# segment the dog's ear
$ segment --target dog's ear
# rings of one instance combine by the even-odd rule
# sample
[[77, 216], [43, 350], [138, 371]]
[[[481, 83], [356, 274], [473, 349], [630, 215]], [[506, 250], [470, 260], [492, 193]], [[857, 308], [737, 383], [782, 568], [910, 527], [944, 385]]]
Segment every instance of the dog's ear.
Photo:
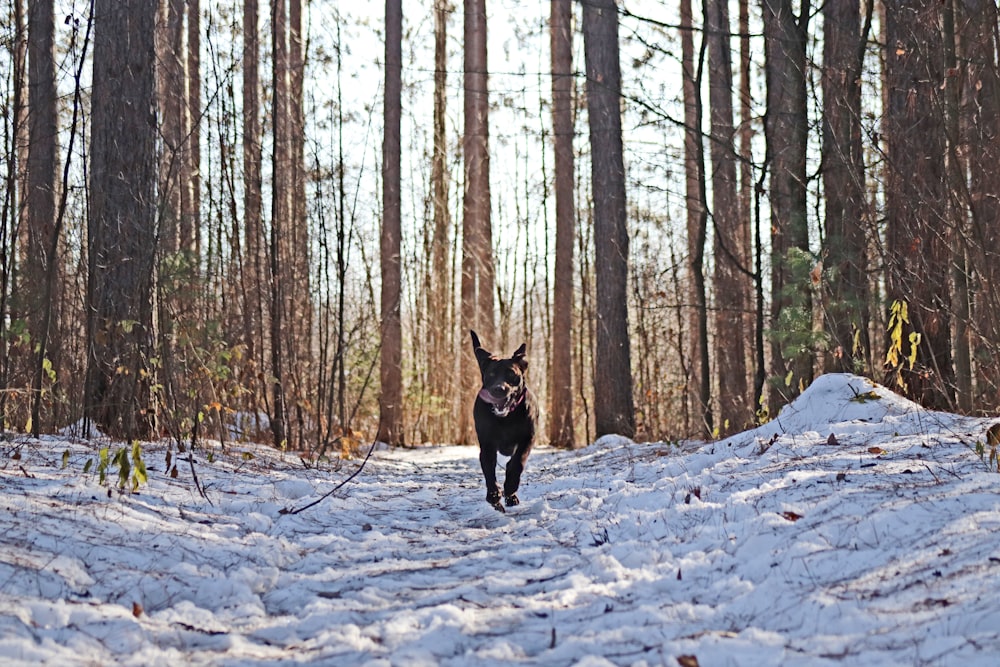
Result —
[[520, 367], [522, 371], [526, 370], [528, 366], [528, 363], [526, 359], [526, 344], [522, 343], [517, 349], [512, 356], [512, 360]]
[[480, 341], [476, 333], [472, 330], [470, 330], [472, 340], [473, 350], [481, 370], [482, 372], [484, 365], [492, 359], [492, 354], [488, 351], [482, 348]]

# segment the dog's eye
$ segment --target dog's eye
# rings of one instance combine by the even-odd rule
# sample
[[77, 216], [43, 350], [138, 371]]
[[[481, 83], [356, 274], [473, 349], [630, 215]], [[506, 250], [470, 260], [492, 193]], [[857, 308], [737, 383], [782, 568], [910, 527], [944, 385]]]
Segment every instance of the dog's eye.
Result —
[[508, 371], [505, 375], [505, 381], [511, 385], [515, 385], [519, 383], [519, 378], [518, 374], [512, 371]]

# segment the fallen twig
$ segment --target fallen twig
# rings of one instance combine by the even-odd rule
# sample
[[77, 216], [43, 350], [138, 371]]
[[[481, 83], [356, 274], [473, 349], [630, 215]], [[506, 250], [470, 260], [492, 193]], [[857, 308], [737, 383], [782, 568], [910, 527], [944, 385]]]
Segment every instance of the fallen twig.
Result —
[[193, 456], [195, 447], [197, 443], [197, 434], [200, 421], [196, 416], [193, 424], [191, 442], [191, 446], [189, 450], [187, 459], [189, 464], [195, 486], [199, 493], [210, 505], [215, 506], [208, 497], [203, 487], [200, 483], [197, 476], [194, 464]]
[[378, 439], [378, 431], [377, 431], [366, 456], [357, 470], [339, 484], [334, 488], [310, 503], [297, 509], [290, 509], [286, 508], [279, 510], [279, 514], [297, 514], [318, 504], [336, 492], [361, 473], [373, 452]]

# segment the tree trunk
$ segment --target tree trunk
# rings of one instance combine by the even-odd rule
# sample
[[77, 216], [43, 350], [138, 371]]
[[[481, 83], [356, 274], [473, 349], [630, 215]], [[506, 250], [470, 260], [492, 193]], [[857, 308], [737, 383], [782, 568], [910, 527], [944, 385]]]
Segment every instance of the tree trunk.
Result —
[[969, 189], [960, 156], [962, 152], [959, 107], [962, 80], [958, 73], [955, 6], [953, 0], [944, 0], [941, 5], [942, 16], [941, 23], [943, 59], [942, 68], [947, 73], [938, 91], [943, 103], [945, 137], [947, 150], [945, 167], [949, 194], [946, 211], [953, 227], [949, 260], [953, 315], [952, 319], [951, 344], [953, 356], [955, 408], [966, 414], [971, 410], [972, 387], [971, 349], [969, 338], [971, 303], [967, 242], [969, 227], [968, 220], [967, 193]]
[[[494, 338], [495, 316], [494, 302], [495, 287], [490, 204], [488, 124], [489, 104], [487, 65], [487, 34], [485, 0], [465, 0], [465, 23], [464, 122], [463, 150], [465, 163], [465, 176], [463, 206], [463, 243], [461, 301], [463, 330], [475, 329]], [[461, 355], [462, 399], [471, 405], [479, 375], [471, 347], [463, 345]], [[460, 410], [459, 443], [472, 443], [471, 407]], [[462, 335], [459, 339], [464, 342], [468, 336]]]
[[32, 341], [32, 346], [39, 358], [34, 360], [32, 425], [36, 438], [41, 428], [41, 407], [43, 392], [43, 364], [47, 359], [57, 380], [59, 376], [60, 341], [52, 335], [57, 333], [62, 303], [61, 276], [63, 272], [58, 256], [59, 230], [56, 221], [57, 167], [57, 98], [54, 53], [54, 3], [50, 0], [40, 0], [30, 5], [28, 15], [28, 129], [29, 138], [24, 199], [28, 237], [26, 260], [21, 276], [20, 294]]
[[291, 282], [288, 306], [295, 315], [294, 321], [289, 337], [289, 368], [291, 372], [289, 386], [292, 390], [295, 409], [294, 441], [301, 446], [306, 436], [307, 421], [304, 407], [310, 402], [307, 379], [312, 377], [311, 352], [313, 309], [310, 295], [311, 263], [310, 237], [306, 202], [304, 82], [305, 56], [302, 26], [302, 0], [289, 0], [288, 27], [288, 98], [287, 105], [288, 121], [289, 207], [291, 238], [287, 248]]
[[254, 399], [253, 406], [266, 401], [266, 389], [258, 379], [267, 365], [264, 358], [267, 344], [266, 307], [267, 262], [262, 221], [262, 203], [261, 182], [262, 160], [260, 102], [258, 19], [258, 0], [244, 0], [243, 21], [242, 81], [243, 161], [243, 213], [244, 253], [241, 280], [243, 299], [243, 327], [242, 342], [246, 345], [248, 366], [244, 381]]
[[691, 0], [680, 0], [680, 28], [682, 48], [682, 65], [685, 133], [684, 137], [688, 264], [690, 315], [688, 319], [690, 368], [686, 370], [688, 394], [698, 421], [697, 432], [703, 437], [711, 437], [714, 427], [711, 399], [711, 385], [708, 334], [708, 311], [704, 269], [704, 252], [706, 243], [708, 215], [706, 196], [705, 156], [701, 129], [703, 114], [701, 87], [706, 43], [703, 39], [696, 64], [695, 59]]
[[[447, 29], [450, 4], [447, 0], [435, 0], [435, 54], [433, 128], [433, 149], [431, 175], [433, 229], [430, 251], [432, 256], [427, 299], [429, 316], [434, 319], [428, 329], [429, 348], [428, 363], [428, 392], [432, 402], [428, 419], [427, 435], [432, 442], [442, 442], [453, 436], [454, 429], [448, 425], [453, 421], [453, 378], [456, 366], [443, 361], [454, 358], [455, 351], [451, 347], [453, 331], [453, 286], [449, 264], [451, 218], [448, 199], [449, 187], [448, 152], [446, 128], [447, 93]], [[464, 348], [461, 353], [464, 359]]]
[[155, 4], [138, 0], [96, 0], [92, 103], [91, 178], [91, 204], [88, 234], [87, 344], [89, 361], [84, 403], [85, 414], [111, 436], [127, 439], [147, 439], [154, 434], [154, 409], [151, 398], [153, 338], [152, 293], [155, 247], [156, 142], [154, 48]]
[[[201, 78], [200, 43], [201, 45], [200, 0], [187, 0], [187, 54], [185, 87], [186, 91], [186, 102], [185, 117], [187, 133], [185, 150], [186, 158], [183, 163], [184, 170], [181, 182], [183, 193], [181, 212], [180, 241], [183, 247], [196, 258], [200, 257], [201, 248], [200, 233], [201, 225], [200, 212], [201, 196], [200, 159]], [[197, 272], [198, 265], [195, 261], [193, 271]]]
[[763, 366], [758, 369], [756, 359], [764, 357], [764, 349], [756, 342], [763, 337], [756, 330], [757, 314], [755, 298], [756, 263], [753, 236], [760, 231], [753, 225], [754, 215], [754, 187], [755, 171], [752, 153], [756, 118], [752, 107], [751, 72], [754, 65], [751, 58], [751, 41], [749, 15], [749, 0], [738, 0], [738, 27], [740, 48], [739, 116], [737, 134], [739, 145], [739, 217], [741, 222], [742, 244], [747, 250], [747, 263], [754, 263], [752, 275], [745, 276], [745, 294], [744, 315], [740, 322], [744, 331], [753, 332], [754, 344], [748, 351], [748, 382], [753, 378], [754, 389], [751, 393], [751, 408], [755, 414], [759, 406], [758, 378], [764, 374]]
[[942, 65], [942, 40], [939, 24], [941, 5], [935, 0], [886, 0], [886, 40], [892, 47], [887, 52], [887, 159], [886, 163], [887, 263], [887, 296], [890, 301], [908, 302], [910, 321], [903, 329], [904, 354], [909, 352], [910, 334], [918, 334], [917, 359], [912, 369], [904, 358], [898, 365], [898, 382], [906, 395], [929, 408], [949, 409], [954, 378], [951, 349], [951, 308], [949, 284], [950, 236], [952, 226], [947, 217], [944, 110], [938, 91], [944, 76]]
[[551, 0], [550, 38], [552, 71], [552, 110], [555, 163], [556, 233], [551, 353], [549, 439], [552, 446], [570, 448], [574, 446], [572, 379], [572, 329], [574, 270], [575, 212], [574, 117], [573, 107], [574, 87], [572, 64], [572, 46], [573, 40], [571, 0]]
[[792, 0], [763, 0], [767, 107], [765, 130], [770, 177], [771, 249], [771, 309], [773, 389], [769, 403], [774, 412], [797, 394], [812, 380], [812, 303], [809, 279], [809, 257], [806, 186], [807, 110], [806, 83], [806, 48], [807, 26], [811, 11], [808, 0], [801, 3], [800, 14], [795, 16]]
[[383, 184], [383, 202], [381, 240], [381, 350], [380, 375], [381, 383], [379, 440], [393, 446], [402, 445], [404, 441], [402, 401], [402, 341], [400, 309], [401, 305], [401, 161], [400, 133], [401, 113], [402, 13], [401, 0], [386, 0], [385, 75], [383, 160], [382, 170]]
[[714, 231], [715, 351], [719, 404], [718, 431], [723, 437], [752, 423], [753, 412], [750, 408], [747, 378], [747, 354], [744, 330], [738, 325], [743, 319], [749, 295], [747, 279], [749, 248], [745, 241], [739, 208], [735, 132], [733, 121], [733, 80], [730, 41], [730, 27], [727, 0], [707, 0], [707, 27], [711, 132], [710, 145]]
[[864, 374], [870, 372], [869, 305], [865, 224], [865, 177], [862, 152], [861, 101], [861, 75], [862, 59], [870, 21], [870, 13], [863, 32], [857, 0], [827, 0], [823, 7], [824, 23], [824, 57], [822, 78], [824, 111], [822, 129], [825, 230], [823, 254], [826, 269], [823, 284], [825, 327], [830, 343], [823, 363], [826, 372], [848, 372]]
[[996, 42], [997, 6], [990, 0], [966, 0], [961, 3], [959, 42], [961, 61], [965, 63], [963, 72], [961, 109], [963, 148], [967, 155], [971, 217], [969, 252], [977, 279], [973, 308], [973, 320], [978, 399], [986, 413], [994, 413], [1000, 406], [1000, 292], [997, 288], [1000, 283], [1000, 174], [996, 167], [1000, 160], [1000, 76], [998, 72], [998, 46]]
[[20, 281], [17, 275], [21, 236], [27, 226], [22, 223], [22, 207], [19, 200], [22, 193], [23, 171], [22, 153], [28, 145], [25, 93], [27, 75], [26, 66], [28, 37], [24, 14], [24, 0], [13, 0], [11, 11], [13, 23], [12, 30], [12, 44], [8, 47], [12, 56], [10, 97], [5, 99], [10, 106], [10, 121], [4, 124], [4, 154], [5, 160], [3, 197], [0, 203], [0, 284], [0, 343], [4, 354], [0, 355], [0, 431], [5, 430], [10, 416], [8, 409], [9, 388], [17, 381], [14, 377], [15, 363], [18, 353], [15, 343], [9, 341], [10, 325], [19, 318], [16, 289]]
[[184, 0], [167, 0], [159, 5], [161, 15], [158, 21], [156, 45], [158, 57], [157, 74], [157, 88], [162, 140], [159, 185], [161, 205], [161, 235], [163, 250], [166, 254], [171, 255], [181, 250], [181, 220], [183, 213], [183, 191], [182, 176], [190, 171], [183, 165], [188, 158], [186, 141], [187, 135], [186, 111], [187, 105], [183, 37], [185, 6]]
[[584, 5], [583, 18], [593, 188], [597, 330], [595, 356], [596, 432], [598, 437], [613, 433], [631, 437], [635, 435], [635, 419], [633, 398], [627, 302], [628, 258], [629, 241], [626, 222], [625, 179], [620, 109], [621, 79], [619, 60], [617, 9], [614, 0], [598, 0]]
[[272, 396], [271, 428], [275, 447], [284, 448], [288, 445], [286, 368], [289, 358], [288, 341], [292, 337], [285, 324], [291, 317], [288, 306], [291, 268], [288, 264], [288, 245], [292, 231], [289, 172], [288, 55], [285, 0], [272, 0], [272, 51], [273, 55], [272, 118], [273, 126], [271, 226], [270, 237], [271, 364]]
[[[157, 310], [158, 354], [161, 359], [165, 401], [169, 408], [168, 427], [179, 424], [179, 416], [189, 417], [195, 409], [184, 400], [182, 363], [177, 359], [178, 353], [176, 342], [177, 330], [187, 328], [179, 323], [185, 319], [192, 257], [180, 259], [184, 250], [181, 234], [186, 182], [184, 180], [189, 172], [187, 105], [184, 47], [185, 0], [168, 0], [160, 3], [156, 34], [157, 64], [156, 68], [158, 109], [162, 140], [159, 164], [158, 186], [159, 262], [157, 272], [161, 279], [158, 283]], [[175, 428], [175, 437], [181, 437]]]

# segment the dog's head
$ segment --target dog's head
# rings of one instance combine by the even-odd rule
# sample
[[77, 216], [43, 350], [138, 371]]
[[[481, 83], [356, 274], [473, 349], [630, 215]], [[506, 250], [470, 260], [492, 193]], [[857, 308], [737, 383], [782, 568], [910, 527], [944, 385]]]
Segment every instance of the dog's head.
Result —
[[524, 377], [528, 364], [525, 358], [526, 346], [522, 343], [509, 359], [499, 358], [483, 348], [475, 331], [470, 331], [473, 349], [480, 368], [482, 379], [482, 386], [477, 397], [490, 405], [497, 416], [506, 416], [524, 400], [526, 388]]

